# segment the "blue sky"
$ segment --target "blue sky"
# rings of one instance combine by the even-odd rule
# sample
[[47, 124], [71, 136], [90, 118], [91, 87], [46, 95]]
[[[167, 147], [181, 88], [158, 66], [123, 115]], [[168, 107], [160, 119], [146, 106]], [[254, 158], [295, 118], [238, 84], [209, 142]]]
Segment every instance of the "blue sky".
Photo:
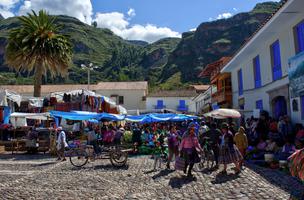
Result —
[[18, 15], [23, 15], [32, 10], [46, 9], [51, 14], [63, 14], [75, 17], [84, 22], [90, 24], [95, 20], [100, 28], [109, 28], [116, 34], [126, 39], [139, 40], [143, 40], [148, 42], [152, 42], [165, 37], [180, 37], [182, 32], [185, 32], [195, 28], [202, 22], [210, 21], [222, 18], [227, 18], [240, 12], [245, 12], [250, 10], [258, 3], [267, 1], [265, 0], [0, 0], [0, 14], [6, 18]]
[[115, 11], [125, 13], [131, 8], [135, 9], [136, 15], [131, 21], [132, 23], [143, 24], [151, 23], [161, 27], [168, 27], [179, 32], [184, 32], [196, 27], [202, 22], [207, 21], [211, 18], [216, 19], [221, 13], [228, 13], [235, 14], [241, 12], [249, 11], [258, 3], [267, 1], [265, 0], [92, 0], [94, 12], [111, 12]]

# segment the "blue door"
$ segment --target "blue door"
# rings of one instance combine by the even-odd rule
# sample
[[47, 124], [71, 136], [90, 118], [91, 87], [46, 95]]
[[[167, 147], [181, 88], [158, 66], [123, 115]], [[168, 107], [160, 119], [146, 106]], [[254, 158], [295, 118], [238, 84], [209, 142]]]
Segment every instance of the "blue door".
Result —
[[281, 116], [287, 115], [287, 104], [285, 98], [282, 96], [277, 97], [274, 101], [274, 117], [277, 119]]

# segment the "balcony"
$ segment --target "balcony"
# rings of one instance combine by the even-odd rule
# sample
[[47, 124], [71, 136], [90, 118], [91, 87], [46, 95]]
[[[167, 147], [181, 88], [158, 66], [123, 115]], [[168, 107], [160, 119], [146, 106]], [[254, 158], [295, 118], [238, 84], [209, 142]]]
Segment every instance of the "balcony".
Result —
[[226, 102], [231, 103], [232, 101], [232, 94], [231, 87], [225, 87], [220, 89], [216, 92], [212, 94], [212, 103], [216, 103], [214, 102], [221, 103]]

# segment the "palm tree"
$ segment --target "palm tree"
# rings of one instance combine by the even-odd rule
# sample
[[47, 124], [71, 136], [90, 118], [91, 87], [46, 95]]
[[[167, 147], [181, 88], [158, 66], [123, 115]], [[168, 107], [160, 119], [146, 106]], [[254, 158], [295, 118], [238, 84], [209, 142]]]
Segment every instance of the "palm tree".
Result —
[[56, 17], [48, 15], [46, 11], [40, 10], [38, 15], [33, 11], [26, 16], [22, 16], [18, 17], [21, 24], [18, 28], [11, 30], [9, 34], [8, 43], [6, 47], [5, 58], [6, 63], [9, 67], [14, 69], [19, 72], [29, 71], [30, 72], [34, 72], [34, 96], [38, 98], [41, 94], [42, 77], [49, 71], [52, 77], [59, 75], [64, 76], [67, 72], [72, 60], [72, 46], [65, 35], [57, 34], [61, 26], [55, 24]]

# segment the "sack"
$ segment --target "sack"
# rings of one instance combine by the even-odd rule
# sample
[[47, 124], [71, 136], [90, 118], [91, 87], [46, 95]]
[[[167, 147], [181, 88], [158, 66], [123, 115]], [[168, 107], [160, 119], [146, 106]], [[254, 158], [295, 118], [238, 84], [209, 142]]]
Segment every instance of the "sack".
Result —
[[176, 157], [175, 165], [175, 169], [178, 170], [184, 170], [185, 166], [185, 160], [182, 158], [178, 156], [179, 157]]

